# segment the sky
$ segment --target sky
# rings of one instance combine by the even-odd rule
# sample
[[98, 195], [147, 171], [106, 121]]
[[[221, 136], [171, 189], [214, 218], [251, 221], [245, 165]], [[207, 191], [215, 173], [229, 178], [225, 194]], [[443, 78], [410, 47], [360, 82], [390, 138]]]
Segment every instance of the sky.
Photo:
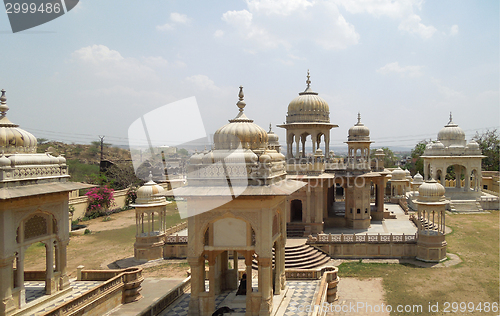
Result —
[[[465, 132], [468, 141], [477, 132], [500, 127], [499, 73], [499, 1], [341, 0], [230, 0], [204, 1], [174, 0], [170, 1], [82, 0], [74, 9], [54, 20], [26, 31], [12, 33], [7, 14], [0, 14], [1, 61], [0, 88], [7, 89], [8, 118], [37, 137], [67, 142], [89, 143], [104, 135], [106, 143], [128, 145], [128, 130], [132, 123], [149, 112], [174, 102], [195, 96], [206, 135], [210, 135], [237, 115], [238, 87], [244, 86], [246, 115], [267, 130], [270, 123], [284, 145], [285, 131], [275, 126], [286, 121], [288, 103], [306, 88], [306, 72], [310, 70], [311, 88], [329, 103], [331, 123], [339, 125], [330, 132], [331, 147], [344, 146], [349, 128], [356, 123], [357, 113], [361, 112], [361, 120], [371, 131], [372, 147], [395, 146], [412, 148], [420, 140], [436, 139], [438, 131], [448, 123], [450, 110], [454, 120]], [[150, 138], [167, 139], [164, 145], [177, 146], [187, 130], [201, 128], [194, 112], [192, 121], [169, 115], [159, 118], [164, 127]], [[182, 125], [173, 132], [171, 126]]]

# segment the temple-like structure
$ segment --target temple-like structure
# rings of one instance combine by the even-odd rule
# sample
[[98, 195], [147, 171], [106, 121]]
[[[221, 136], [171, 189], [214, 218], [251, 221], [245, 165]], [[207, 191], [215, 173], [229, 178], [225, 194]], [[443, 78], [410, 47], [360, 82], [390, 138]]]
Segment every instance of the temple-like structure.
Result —
[[8, 107], [6, 101], [5, 90], [2, 90], [0, 101], [0, 232], [1, 236], [0, 251], [0, 315], [11, 315], [26, 305], [24, 260], [27, 248], [32, 244], [42, 242], [45, 247], [45, 257], [46, 267], [44, 271], [32, 271], [30, 275], [43, 275], [46, 294], [54, 294], [69, 288], [69, 281], [66, 269], [66, 250], [69, 240], [69, 214], [68, 210], [69, 192], [91, 186], [68, 181], [69, 177], [65, 158], [61, 156], [55, 157], [48, 153], [37, 153], [37, 140], [32, 134], [22, 129], [7, 118]]
[[[286, 197], [303, 187], [305, 183], [286, 179], [286, 169], [285, 156], [276, 150], [276, 143], [269, 144], [269, 134], [245, 115], [244, 110], [245, 106], [243, 88], [240, 87], [237, 116], [215, 132], [213, 150], [192, 156], [188, 169], [188, 186], [174, 190], [175, 196], [185, 198], [187, 203], [185, 213], [188, 217], [188, 261], [191, 268], [191, 297], [189, 305], [189, 315], [209, 316], [214, 312], [216, 295], [226, 290], [235, 290], [238, 286], [238, 256], [245, 256], [247, 281], [246, 286], [246, 315], [271, 315], [273, 306], [273, 295], [278, 294], [285, 289], [284, 250], [286, 239]], [[252, 260], [255, 254], [258, 268], [258, 287], [252, 290]], [[207, 261], [209, 268], [208, 275], [209, 285], [207, 290], [205, 286], [205, 265]], [[227, 268], [230, 253], [234, 258], [232, 269]]]

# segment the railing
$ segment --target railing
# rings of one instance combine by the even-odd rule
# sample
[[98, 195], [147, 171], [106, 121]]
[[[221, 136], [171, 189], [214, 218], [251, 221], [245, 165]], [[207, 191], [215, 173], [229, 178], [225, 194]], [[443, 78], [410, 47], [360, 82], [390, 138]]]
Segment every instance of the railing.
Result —
[[498, 197], [500, 195], [499, 192], [494, 191], [486, 189], [482, 189], [483, 192], [493, 195]]
[[176, 233], [187, 228], [187, 220], [169, 228], [165, 231], [165, 235], [168, 236]]
[[174, 236], [170, 235], [171, 236], [166, 236], [165, 241], [165, 243], [170, 244], [187, 244], [188, 242], [188, 236], [177, 236], [179, 235]]
[[339, 282], [338, 272], [338, 268], [335, 268], [335, 270], [329, 271], [323, 274], [320, 285], [319, 289], [313, 303], [314, 305], [314, 311], [309, 315], [314, 316], [325, 316], [327, 311], [325, 303], [332, 303], [337, 297], [337, 286]]
[[403, 234], [399, 235], [393, 235], [392, 233], [388, 235], [381, 235], [380, 233], [376, 235], [362, 234], [317, 234], [317, 238], [311, 235], [308, 238], [307, 243], [401, 243], [416, 242], [417, 238], [417, 234], [411, 235], [407, 235]]
[[[127, 303], [135, 301], [143, 297], [140, 295], [141, 285], [143, 280], [141, 268], [128, 268], [120, 270], [91, 270], [81, 271], [81, 280], [86, 281], [96, 281], [107, 280], [99, 285], [77, 297], [47, 312], [42, 316], [58, 316], [88, 313], [92, 308], [97, 306], [96, 302], [104, 303], [113, 296], [119, 294], [116, 292], [122, 292], [120, 303]], [[110, 304], [109, 310], [115, 307]]]
[[302, 280], [316, 280], [320, 279], [323, 274], [328, 271], [335, 271], [336, 267], [331, 266], [327, 266], [320, 269], [285, 269], [285, 276], [287, 280], [295, 280], [293, 279]]

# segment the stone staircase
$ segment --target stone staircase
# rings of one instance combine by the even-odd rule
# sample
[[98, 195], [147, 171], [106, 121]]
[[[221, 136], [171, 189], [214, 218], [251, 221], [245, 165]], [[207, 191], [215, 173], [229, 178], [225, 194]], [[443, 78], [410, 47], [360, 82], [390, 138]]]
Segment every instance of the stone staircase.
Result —
[[477, 200], [453, 200], [450, 205], [452, 213], [453, 212], [483, 212], [483, 210], [479, 201]]
[[304, 226], [299, 224], [287, 223], [287, 237], [304, 237], [305, 233], [305, 228]]
[[[285, 269], [311, 269], [319, 267], [324, 265], [328, 263], [331, 259], [328, 255], [315, 248], [311, 246], [306, 244], [285, 247]], [[252, 269], [258, 269], [257, 261], [254, 257], [252, 264]], [[273, 268], [275, 263], [274, 256], [274, 247], [273, 250]]]

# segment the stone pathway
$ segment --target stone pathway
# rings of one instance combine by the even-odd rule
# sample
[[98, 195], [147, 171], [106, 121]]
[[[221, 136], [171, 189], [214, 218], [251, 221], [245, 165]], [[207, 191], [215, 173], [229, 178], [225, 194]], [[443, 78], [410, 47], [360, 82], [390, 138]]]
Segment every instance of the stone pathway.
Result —
[[[41, 315], [46, 312], [47, 312], [60, 305], [79, 296], [98, 285], [102, 283], [102, 281], [71, 281], [70, 284], [72, 290], [56, 299], [44, 304], [30, 312], [30, 315]], [[43, 300], [46, 296], [46, 298], [50, 297], [44, 293], [45, 282], [41, 281], [25, 281], [26, 299], [27, 307], [29, 307], [30, 303], [36, 303], [37, 300]]]
[[[319, 280], [315, 280], [311, 281], [287, 281], [287, 285], [292, 296], [288, 299], [284, 299], [282, 303], [288, 303], [285, 313], [279, 315], [290, 316], [305, 316], [309, 313], [299, 311], [299, 306], [306, 306], [311, 304], [317, 287], [319, 286]], [[158, 315], [163, 316], [186, 316], [188, 312], [189, 301], [190, 299], [190, 294], [185, 294], [169, 307]], [[236, 291], [231, 292], [226, 292], [217, 296], [215, 301], [216, 309], [223, 306], [222, 302], [231, 294]], [[236, 315], [245, 315], [245, 308], [235, 308], [235, 312], [229, 315], [237, 316]], [[255, 281], [252, 286], [256, 289], [258, 285]]]

